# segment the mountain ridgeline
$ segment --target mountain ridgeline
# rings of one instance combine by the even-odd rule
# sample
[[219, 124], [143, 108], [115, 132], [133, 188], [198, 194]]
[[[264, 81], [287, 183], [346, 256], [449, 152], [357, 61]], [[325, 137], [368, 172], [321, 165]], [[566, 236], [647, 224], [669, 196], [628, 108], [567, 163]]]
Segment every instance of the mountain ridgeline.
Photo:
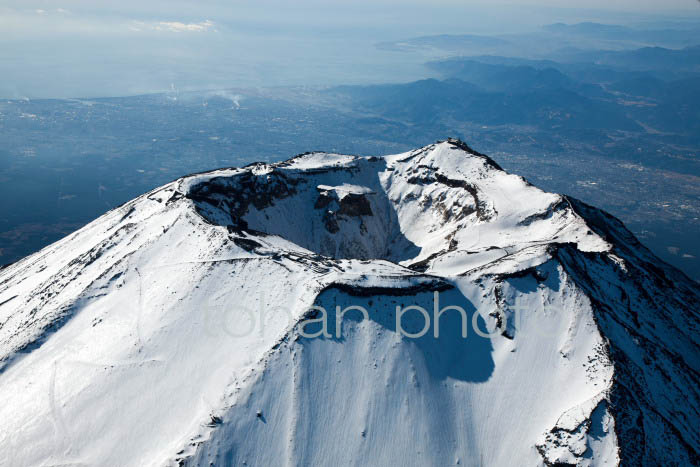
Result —
[[613, 216], [573, 198], [540, 190], [458, 140], [448, 140], [404, 153], [377, 158], [310, 152], [283, 162], [217, 170], [180, 178], [116, 208], [69, 236], [0, 271], [0, 464], [164, 465], [522, 465], [696, 465], [700, 460], [700, 349], [698, 345], [700, 290], [695, 282], [654, 256]]

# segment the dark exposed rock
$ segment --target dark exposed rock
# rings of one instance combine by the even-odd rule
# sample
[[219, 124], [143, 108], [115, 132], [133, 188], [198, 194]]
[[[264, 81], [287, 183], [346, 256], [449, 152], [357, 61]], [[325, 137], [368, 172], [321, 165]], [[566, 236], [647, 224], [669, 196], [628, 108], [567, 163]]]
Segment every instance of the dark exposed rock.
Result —
[[[431, 167], [424, 165], [420, 165], [416, 168], [424, 172], [412, 176], [407, 179], [408, 183], [416, 185], [426, 185], [432, 183], [440, 183], [451, 188], [457, 188], [466, 190], [472, 197], [474, 202], [474, 206], [464, 206], [458, 215], [457, 220], [461, 219], [475, 213], [480, 220], [487, 220], [491, 218], [487, 211], [487, 207], [479, 198], [478, 190], [474, 186], [463, 180], [452, 179], [436, 171]], [[436, 205], [439, 210], [442, 206], [443, 216], [446, 220], [450, 217], [451, 213], [445, 210], [443, 205]]]
[[512, 313], [506, 313], [507, 306], [503, 296], [500, 284], [494, 288], [494, 294], [495, 296], [497, 309], [489, 314], [496, 319], [496, 326], [501, 332], [501, 336], [502, 336], [510, 340], [514, 340], [514, 332], [515, 326], [514, 326]]
[[536, 213], [525, 218], [517, 224], [523, 226], [529, 225], [539, 220], [545, 220], [551, 218], [553, 214], [562, 210], [566, 209], [569, 205], [568, 201], [565, 198], [549, 206], [546, 210], [542, 212]]
[[323, 209], [330, 205], [333, 200], [333, 196], [332, 198], [327, 192], [321, 192], [318, 197], [316, 203], [315, 201], [314, 208], [317, 209]]
[[166, 206], [170, 205], [183, 198], [184, 196], [181, 192], [177, 191], [174, 191], [172, 195], [170, 197], [166, 202]]
[[494, 275], [494, 279], [498, 282], [502, 282], [512, 278], [518, 278], [533, 277], [539, 284], [547, 279], [547, 273], [541, 271], [536, 267], [530, 267], [514, 272]]
[[373, 216], [369, 201], [364, 194], [360, 194], [348, 193], [340, 201], [340, 206], [338, 214], [352, 217], [365, 216]]
[[274, 204], [274, 200], [288, 197], [296, 193], [296, 185], [304, 181], [289, 176], [279, 171], [272, 170], [271, 172], [258, 176], [250, 172], [245, 172], [234, 178], [218, 177], [194, 186], [186, 193], [186, 197], [196, 202], [195, 207], [205, 220], [209, 220], [206, 212], [199, 203], [204, 203], [219, 208], [225, 208], [229, 212], [231, 225], [241, 229], [248, 228], [242, 218], [252, 204], [257, 210], [262, 210]]
[[[16, 298], [17, 298], [17, 295], [15, 295], [11, 297], [1, 302], [0, 301], [0, 306], [1, 306], [7, 303]], [[2, 327], [2, 323], [0, 323], [0, 330]]]
[[481, 220], [488, 220], [491, 216], [488, 214], [486, 206], [484, 202], [480, 200], [478, 190], [474, 186], [463, 180], [459, 180], [451, 179], [444, 175], [436, 172], [435, 177], [438, 182], [453, 188], [461, 188], [470, 193], [474, 201], [475, 208], [465, 207], [462, 213], [462, 216], [466, 216], [472, 213], [477, 212], [477, 217]]
[[254, 250], [263, 246], [259, 243], [250, 239], [235, 237], [232, 241], [238, 246], [249, 252]]
[[334, 283], [324, 288], [324, 290], [335, 289], [339, 290], [352, 296], [363, 297], [370, 297], [383, 295], [386, 296], [412, 296], [426, 292], [441, 292], [455, 288], [454, 286], [442, 280], [436, 278], [429, 281], [404, 287], [368, 287], [357, 284]]
[[[331, 233], [336, 233], [340, 231], [339, 218], [346, 217], [350, 217], [373, 216], [370, 203], [365, 194], [359, 193], [347, 193], [341, 198], [335, 190], [318, 188], [320, 192], [314, 206], [315, 209], [325, 209], [326, 211], [323, 215], [323, 223], [327, 231]], [[367, 229], [360, 219], [360, 226], [361, 232], [365, 233]]]
[[330, 211], [326, 211], [328, 212], [324, 213], [323, 220], [324, 225], [327, 231], [331, 233], [337, 233], [340, 229], [339, 224], [338, 226], [337, 218], [335, 213]]
[[213, 415], [210, 416], [210, 421], [205, 426], [212, 427], [222, 424], [223, 422], [221, 418], [217, 416]]
[[461, 149], [469, 153], [484, 159], [487, 164], [492, 167], [498, 170], [503, 170], [493, 159], [488, 156], [473, 149], [464, 142], [458, 139], [448, 138], [447, 142], [453, 146], [457, 148]]
[[448, 252], [447, 250], [442, 250], [432, 254], [426, 258], [422, 260], [418, 261], [407, 266], [410, 269], [419, 272], [425, 272], [430, 267], [430, 263], [435, 259], [440, 256]]

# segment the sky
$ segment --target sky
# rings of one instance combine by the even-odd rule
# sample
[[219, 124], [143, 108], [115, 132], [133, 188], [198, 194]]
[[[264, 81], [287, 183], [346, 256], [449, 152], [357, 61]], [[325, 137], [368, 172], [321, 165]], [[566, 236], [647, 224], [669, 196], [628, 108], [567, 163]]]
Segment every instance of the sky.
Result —
[[384, 82], [417, 79], [425, 73], [421, 57], [396, 56], [376, 50], [375, 43], [433, 34], [480, 34], [491, 35], [537, 31], [542, 25], [558, 22], [594, 21], [621, 24], [665, 19], [671, 21], [700, 20], [700, 3], [696, 0], [589, 0], [585, 2], [554, 0], [513, 1], [426, 0], [257, 0], [253, 1], [227, 0], [184, 1], [180, 0], [122, 0], [118, 2], [98, 2], [91, 0], [2, 0], [0, 10], [0, 98], [87, 97], [137, 94], [172, 89], [203, 89], [258, 86]]

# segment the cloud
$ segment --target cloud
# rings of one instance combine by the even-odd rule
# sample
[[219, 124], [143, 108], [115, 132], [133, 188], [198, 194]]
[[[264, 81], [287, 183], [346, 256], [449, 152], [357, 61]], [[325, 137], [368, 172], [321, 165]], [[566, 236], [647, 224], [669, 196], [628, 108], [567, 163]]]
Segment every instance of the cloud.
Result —
[[185, 23], [177, 21], [144, 22], [140, 21], [135, 21], [129, 26], [129, 30], [136, 31], [153, 30], [179, 33], [186, 32], [204, 32], [210, 30], [215, 31], [213, 22], [209, 20], [195, 23]]
[[[55, 10], [51, 10], [51, 14], [53, 12], [65, 15], [70, 13], [70, 11], [66, 9], [62, 8], [56, 8]], [[49, 15], [49, 11], [44, 9], [35, 9], [34, 12], [35, 14], [43, 16]]]

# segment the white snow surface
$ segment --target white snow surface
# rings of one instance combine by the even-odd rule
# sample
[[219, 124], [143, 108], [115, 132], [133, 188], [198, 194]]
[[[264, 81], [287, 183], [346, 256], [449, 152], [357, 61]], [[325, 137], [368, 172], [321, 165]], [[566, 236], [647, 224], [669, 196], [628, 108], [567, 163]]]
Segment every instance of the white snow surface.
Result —
[[[449, 140], [403, 154], [380, 157], [309, 153], [278, 164], [257, 164], [184, 177], [132, 200], [60, 241], [0, 271], [0, 466], [64, 465], [246, 465], [250, 466], [371, 465], [616, 465], [626, 460], [650, 464], [670, 459], [692, 463], [698, 454], [698, 289], [680, 273], [662, 265], [613, 218], [567, 197], [542, 191], [455, 140]], [[439, 339], [430, 331], [419, 339], [399, 335], [396, 326], [396, 306], [420, 305], [430, 313], [457, 304], [468, 312], [468, 336], [461, 337], [461, 315], [453, 310], [441, 316]], [[335, 313], [336, 307], [361, 306], [370, 311], [367, 319], [353, 310], [341, 322], [329, 319], [331, 333], [338, 324], [342, 337], [306, 337], [302, 332], [314, 305]], [[404, 316], [404, 326], [422, 328], [421, 314], [414, 311]], [[643, 419], [642, 434], [631, 428]], [[490, 334], [480, 337], [471, 324]]]

